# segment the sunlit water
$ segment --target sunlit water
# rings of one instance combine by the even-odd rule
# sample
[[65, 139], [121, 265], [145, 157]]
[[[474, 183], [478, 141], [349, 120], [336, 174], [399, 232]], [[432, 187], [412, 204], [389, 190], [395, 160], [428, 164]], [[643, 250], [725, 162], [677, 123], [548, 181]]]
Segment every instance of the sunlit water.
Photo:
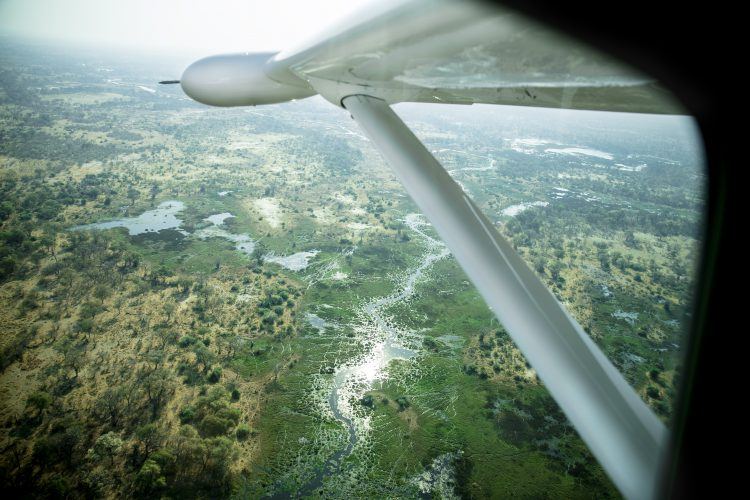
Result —
[[[444, 244], [425, 233], [422, 228], [428, 225], [420, 214], [409, 214], [405, 220], [405, 225], [420, 236], [427, 250], [418, 266], [407, 271], [398, 281], [396, 292], [389, 295], [371, 300], [361, 307], [355, 330], [365, 341], [367, 348], [365, 353], [354, 360], [345, 363], [336, 369], [326, 403], [334, 417], [345, 426], [348, 436], [347, 445], [338, 451], [326, 462], [313, 479], [302, 487], [299, 493], [303, 495], [310, 494], [322, 486], [324, 479], [339, 472], [342, 463], [352, 452], [360, 440], [367, 439], [370, 429], [370, 417], [357, 412], [355, 407], [368, 391], [372, 390], [376, 383], [388, 379], [388, 365], [394, 360], [408, 360], [417, 356], [419, 342], [412, 342], [410, 347], [404, 346], [404, 340], [416, 335], [398, 326], [386, 312], [389, 308], [410, 298], [414, 294], [416, 285], [432, 265], [450, 254]], [[308, 320], [315, 326], [317, 317], [312, 318], [308, 314]]]
[[[204, 239], [215, 237], [222, 238], [234, 242], [237, 250], [249, 255], [253, 253], [255, 249], [257, 241], [250, 236], [246, 234], [233, 233], [223, 228], [225, 220], [234, 217], [231, 213], [225, 212], [226, 213], [215, 214], [203, 219], [214, 224], [198, 231], [194, 234], [199, 238]], [[265, 254], [263, 257], [264, 261], [277, 264], [288, 270], [297, 271], [302, 271], [310, 265], [310, 261], [320, 252], [317, 250], [299, 252], [285, 256], [272, 253]]]
[[[93, 229], [103, 230], [118, 227], [123, 227], [127, 229], [130, 235], [134, 236], [146, 233], [155, 233], [167, 229], [172, 229], [179, 230], [183, 221], [175, 216], [185, 208], [184, 203], [175, 200], [171, 200], [160, 203], [156, 209], [147, 211], [136, 217], [119, 219], [112, 221], [76, 226], [70, 229], [75, 231]], [[181, 231], [186, 236], [187, 232]]]
[[[160, 203], [156, 209], [147, 211], [136, 217], [89, 224], [72, 227], [71, 231], [86, 230], [103, 230], [118, 227], [125, 227], [131, 236], [143, 234], [156, 233], [168, 229], [177, 230], [185, 236], [191, 236], [188, 232], [180, 229], [183, 221], [175, 216], [185, 208], [184, 202], [173, 200]], [[213, 238], [221, 238], [234, 243], [236, 250], [250, 256], [255, 250], [257, 241], [248, 234], [234, 233], [226, 229], [225, 220], [236, 217], [228, 212], [210, 215], [203, 220], [212, 224], [194, 232], [192, 236], [202, 240]], [[309, 266], [312, 259], [319, 254], [318, 250], [296, 252], [289, 255], [264, 254], [263, 259], [268, 262], [277, 264], [286, 269], [297, 272], [304, 270]]]
[[193, 234], [200, 239], [217, 238], [222, 238], [235, 243], [235, 249], [250, 256], [255, 249], [256, 243], [252, 237], [246, 234], [232, 233], [222, 227], [226, 219], [235, 217], [230, 213], [226, 212], [212, 215], [203, 220], [213, 223], [213, 225], [199, 230]]
[[223, 212], [225, 213], [215, 214], [203, 219], [215, 225], [223, 225], [225, 220], [231, 218], [235, 216], [228, 212]]
[[305, 317], [309, 324], [319, 332], [319, 333], [323, 333], [327, 327], [332, 326], [329, 322], [313, 313], [306, 313]]
[[310, 265], [310, 261], [320, 252], [317, 250], [310, 251], [304, 251], [285, 256], [278, 256], [272, 253], [264, 255], [264, 261], [277, 264], [287, 269], [294, 271], [300, 271], [305, 269]]

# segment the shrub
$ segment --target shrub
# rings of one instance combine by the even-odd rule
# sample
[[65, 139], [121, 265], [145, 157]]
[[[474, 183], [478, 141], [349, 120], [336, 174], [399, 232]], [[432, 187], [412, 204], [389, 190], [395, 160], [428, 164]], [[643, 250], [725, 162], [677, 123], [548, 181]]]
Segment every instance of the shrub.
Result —
[[197, 342], [198, 341], [194, 338], [189, 336], [185, 336], [180, 339], [179, 344], [180, 348], [185, 348], [189, 347]]
[[405, 396], [401, 396], [396, 399], [396, 403], [397, 403], [399, 407], [399, 411], [403, 411], [410, 406], [410, 403]]
[[162, 469], [158, 463], [151, 459], [145, 461], [137, 475], [135, 480], [137, 488], [144, 493], [151, 493], [163, 488], [166, 487], [166, 480], [162, 473]]
[[37, 413], [40, 413], [48, 407], [49, 407], [52, 402], [52, 397], [47, 393], [42, 391], [38, 391], [30, 395], [27, 399], [27, 406], [34, 408]]
[[222, 373], [222, 368], [220, 367], [215, 367], [211, 372], [208, 377], [208, 381], [213, 384], [217, 383], [221, 379]]
[[439, 344], [433, 339], [429, 337], [425, 337], [423, 341], [423, 344], [426, 349], [431, 351], [436, 352], [439, 350]]
[[216, 416], [231, 421], [234, 425], [238, 425], [241, 414], [240, 409], [226, 407], [220, 409], [216, 412]]
[[189, 406], [182, 409], [179, 413], [180, 423], [184, 424], [192, 422], [195, 418], [195, 410], [193, 407]]
[[649, 386], [646, 391], [646, 392], [648, 396], [649, 397], [653, 399], [661, 399], [661, 395], [659, 391], [656, 387], [652, 386]]
[[200, 430], [205, 436], [210, 437], [224, 436], [234, 426], [232, 421], [215, 415], [207, 415], [201, 422], [199, 428]]
[[249, 427], [245, 424], [240, 424], [237, 428], [236, 433], [236, 437], [238, 441], [243, 441], [247, 440], [250, 435], [250, 431]]

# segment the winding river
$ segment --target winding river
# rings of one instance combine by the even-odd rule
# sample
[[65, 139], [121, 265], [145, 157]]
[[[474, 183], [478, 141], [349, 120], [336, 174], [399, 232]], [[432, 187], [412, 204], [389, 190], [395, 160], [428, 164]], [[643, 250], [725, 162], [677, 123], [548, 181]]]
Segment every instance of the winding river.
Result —
[[450, 252], [442, 242], [426, 234], [422, 228], [429, 225], [420, 214], [408, 214], [405, 219], [406, 226], [421, 237], [426, 249], [419, 265], [409, 270], [399, 279], [396, 291], [389, 295], [371, 300], [360, 308], [357, 330], [365, 335], [368, 346], [367, 352], [356, 360], [344, 364], [336, 369], [327, 402], [334, 417], [348, 430], [348, 440], [346, 445], [331, 456], [312, 479], [298, 491], [298, 496], [310, 495], [323, 485], [325, 478], [338, 473], [344, 460], [351, 454], [361, 435], [369, 426], [369, 418], [357, 414], [353, 405], [358, 403], [365, 394], [373, 388], [375, 382], [384, 380], [387, 376], [387, 367], [392, 360], [413, 358], [419, 353], [415, 350], [404, 346], [402, 340], [408, 332], [394, 324], [387, 314], [387, 310], [392, 306], [409, 299], [415, 292], [415, 287], [429, 268], [438, 261], [448, 256]]

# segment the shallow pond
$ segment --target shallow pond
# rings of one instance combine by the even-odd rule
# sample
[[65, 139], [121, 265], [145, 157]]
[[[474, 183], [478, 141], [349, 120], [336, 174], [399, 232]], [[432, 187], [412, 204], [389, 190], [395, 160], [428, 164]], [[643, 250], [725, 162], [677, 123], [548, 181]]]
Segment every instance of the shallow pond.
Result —
[[225, 220], [229, 218], [234, 218], [235, 216], [228, 212], [223, 212], [225, 213], [215, 214], [203, 219], [215, 225], [223, 225]]
[[[156, 209], [147, 211], [136, 217], [128, 218], [71, 227], [71, 231], [96, 229], [101, 230], [117, 227], [123, 227], [127, 228], [131, 236], [155, 233], [165, 230], [175, 230], [186, 237], [192, 234], [181, 229], [182, 220], [175, 216], [184, 209], [186, 204], [175, 200], [161, 202]], [[210, 226], [195, 231], [192, 236], [203, 240], [211, 238], [220, 238], [233, 242], [237, 250], [247, 255], [251, 255], [255, 249], [257, 241], [247, 234], [229, 232], [224, 226], [225, 220], [236, 217], [228, 212], [224, 212], [207, 216], [203, 221], [210, 222]], [[303, 251], [288, 255], [277, 255], [271, 252], [262, 257], [265, 261], [277, 264], [284, 268], [295, 272], [304, 270], [309, 266], [312, 259], [319, 254], [319, 250]]]
[[[172, 229], [179, 230], [183, 221], [175, 216], [185, 208], [184, 203], [175, 200], [171, 200], [160, 203], [156, 209], [147, 211], [136, 217], [126, 218], [105, 222], [82, 225], [71, 228], [72, 231], [95, 229], [103, 230], [118, 227], [122, 227], [126, 228], [131, 236], [147, 233], [153, 233], [168, 229]], [[190, 234], [181, 230], [179, 231], [185, 235]]]
[[316, 256], [319, 252], [318, 250], [314, 250], [299, 252], [286, 256], [278, 256], [272, 253], [267, 254], [263, 257], [265, 261], [275, 263], [287, 269], [294, 271], [300, 271], [306, 269], [310, 264], [310, 260]]
[[324, 319], [315, 314], [311, 313], [306, 313], [305, 317], [308, 323], [320, 333], [323, 333], [328, 326], [334, 326]]
[[236, 233], [231, 233], [222, 227], [226, 219], [235, 217], [231, 213], [225, 212], [226, 213], [215, 214], [203, 219], [214, 225], [198, 230], [193, 235], [201, 239], [216, 238], [222, 238], [235, 243], [235, 249], [248, 255], [252, 254], [255, 248], [256, 244], [255, 240], [250, 236], [246, 234]]

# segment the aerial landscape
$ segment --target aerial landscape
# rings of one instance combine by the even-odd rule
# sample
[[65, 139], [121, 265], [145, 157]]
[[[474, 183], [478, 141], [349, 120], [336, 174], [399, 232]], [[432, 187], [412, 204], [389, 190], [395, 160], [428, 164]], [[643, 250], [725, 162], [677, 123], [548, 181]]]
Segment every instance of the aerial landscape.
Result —
[[[0, 50], [0, 483], [5, 492], [28, 498], [509, 498], [620, 498], [617, 491], [443, 243], [348, 114], [317, 97], [281, 105], [226, 109], [208, 108], [187, 98], [178, 87], [155, 84], [171, 75], [158, 58], [121, 53], [72, 50], [1, 37]], [[548, 286], [668, 428], [676, 402], [701, 242], [705, 179], [700, 142], [690, 118], [500, 107], [398, 104], [395, 109]]]

